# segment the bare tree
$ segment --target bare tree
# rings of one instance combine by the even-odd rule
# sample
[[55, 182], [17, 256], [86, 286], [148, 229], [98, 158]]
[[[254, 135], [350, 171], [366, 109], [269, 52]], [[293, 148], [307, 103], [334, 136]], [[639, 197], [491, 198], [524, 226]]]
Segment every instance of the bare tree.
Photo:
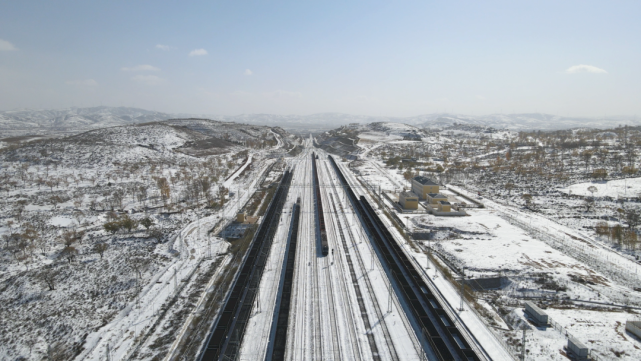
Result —
[[69, 263], [73, 262], [78, 255], [79, 253], [77, 249], [75, 247], [71, 246], [66, 246], [61, 252], [61, 256], [67, 259]]
[[55, 288], [57, 282], [57, 278], [59, 271], [55, 269], [53, 265], [49, 265], [42, 268], [38, 274], [37, 278], [44, 282], [51, 292], [56, 289]]
[[139, 203], [143, 203], [147, 198], [147, 193], [148, 187], [145, 185], [140, 185], [137, 187], [137, 191], [136, 196]]
[[508, 197], [510, 197], [512, 189], [514, 189], [515, 186], [513, 182], [512, 181], [508, 181], [505, 185], [504, 187], [508, 192]]
[[114, 204], [118, 206], [118, 209], [122, 209], [123, 207], [123, 201], [125, 197], [125, 192], [121, 189], [116, 189], [112, 194], [112, 198], [114, 202]]
[[131, 268], [136, 272], [138, 279], [142, 279], [142, 273], [148, 268], [150, 264], [150, 260], [148, 258], [144, 257], [131, 257], [128, 262]]
[[8, 235], [7, 234], [3, 235], [3, 239], [5, 240], [6, 244], [6, 248], [9, 248], [12, 243], [17, 243], [21, 237], [19, 233], [12, 233]]
[[162, 177], [156, 180], [157, 184], [157, 188], [158, 187], [160, 192], [161, 198], [164, 204], [166, 204], [168, 199], [169, 199], [171, 194], [170, 187], [169, 183], [166, 178]]
[[67, 231], [63, 232], [62, 238], [63, 244], [67, 247], [71, 246], [74, 243], [81, 240], [84, 235], [84, 232], [82, 231], [79, 232], [74, 229], [74, 230]]
[[63, 202], [62, 198], [61, 197], [57, 195], [54, 195], [49, 198], [49, 201], [52, 205], [54, 209], [58, 207], [57, 206], [58, 204]]
[[102, 261], [103, 258], [103, 255], [106, 251], [108, 248], [108, 244], [104, 242], [99, 242], [94, 244], [93, 251], [99, 254]]
[[641, 217], [638, 210], [633, 208], [632, 208], [625, 210], [625, 211], [624, 215], [630, 229], [635, 229], [641, 220]]
[[153, 220], [149, 217], [145, 217], [147, 218], [142, 219], [139, 223], [144, 226], [148, 231], [153, 224]]
[[585, 167], [586, 171], [587, 171], [589, 163], [593, 155], [592, 151], [586, 150], [581, 153], [581, 157], [582, 157], [585, 163]]
[[224, 186], [220, 185], [218, 189], [219, 199], [220, 197], [220, 203], [221, 207], [223, 207], [225, 203], [225, 197], [228, 193], [228, 188], [227, 190]]

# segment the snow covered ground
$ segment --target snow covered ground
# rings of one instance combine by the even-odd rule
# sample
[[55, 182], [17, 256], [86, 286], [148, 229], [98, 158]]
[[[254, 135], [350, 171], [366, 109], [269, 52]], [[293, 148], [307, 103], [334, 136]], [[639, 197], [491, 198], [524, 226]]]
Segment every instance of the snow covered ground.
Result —
[[[165, 123], [99, 129], [69, 137], [29, 142], [0, 153], [0, 176], [4, 181], [0, 233], [3, 237], [0, 268], [2, 333], [0, 359], [41, 359], [45, 354], [51, 359], [103, 359], [108, 346], [114, 360], [135, 355], [135, 359], [151, 359], [165, 353], [182, 333], [183, 322], [189, 322], [207, 290], [229, 260], [220, 255], [227, 249], [227, 243], [208, 235], [211, 229], [234, 217], [260, 185], [266, 169], [277, 160], [266, 157], [270, 152], [296, 144], [297, 140], [281, 130], [255, 126], [245, 126], [199, 120], [175, 120]], [[209, 154], [198, 156], [189, 155], [189, 149], [200, 151], [214, 150]], [[103, 226], [111, 222], [120, 225], [111, 232]], [[223, 187], [234, 190], [235, 194], [230, 200]], [[164, 181], [166, 194], [160, 193]], [[125, 221], [131, 229], [122, 228]]]
[[574, 184], [561, 189], [561, 191], [573, 195], [601, 197], [610, 197], [614, 199], [632, 197], [639, 197], [641, 194], [641, 178], [637, 177], [635, 178], [629, 178], [605, 181], [598, 181]]
[[[631, 251], [625, 252], [595, 235], [586, 225], [594, 226], [600, 214], [614, 205], [600, 204], [595, 216], [583, 217], [574, 209], [568, 214], [556, 208], [566, 205], [581, 206], [582, 199], [574, 196], [617, 197], [639, 197], [639, 177], [605, 182], [588, 182], [575, 184], [557, 189], [568, 196], [562, 199], [549, 191], [541, 191], [530, 185], [526, 190], [535, 196], [536, 204], [533, 211], [521, 208], [515, 196], [495, 200], [489, 192], [480, 200], [487, 208], [466, 210], [468, 217], [437, 217], [430, 215], [411, 213], [397, 214], [410, 231], [429, 232], [431, 240], [421, 242], [425, 250], [432, 246], [443, 259], [441, 266], [473, 278], [508, 277], [507, 287], [500, 290], [478, 293], [479, 303], [486, 311], [479, 318], [484, 324], [505, 328], [514, 326], [514, 319], [508, 315], [522, 313], [522, 299], [528, 299], [549, 304], [558, 325], [591, 348], [602, 359], [618, 359], [617, 354], [623, 359], [641, 359], [641, 346], [635, 338], [628, 335], [623, 338], [614, 331], [627, 319], [636, 317], [633, 311], [619, 312], [622, 306], [631, 305], [641, 308], [641, 296], [634, 287], [641, 287], [641, 271]], [[402, 184], [409, 189], [401, 171], [386, 168], [379, 158], [381, 154], [388, 158], [416, 151], [420, 154], [419, 147], [406, 146], [380, 136], [362, 145], [364, 157], [350, 164], [350, 169], [354, 169], [360, 179], [372, 188], [393, 191]], [[527, 336], [531, 359], [566, 360], [562, 354], [566, 339], [560, 332], [534, 330]], [[459, 147], [459, 153], [466, 153], [483, 167], [499, 164], [510, 148], [494, 150], [489, 147], [483, 151], [463, 147]], [[494, 333], [514, 352], [519, 351], [520, 332], [498, 330]], [[467, 131], [437, 133], [437, 137], [448, 143], [447, 137], [477, 138], [478, 129]], [[489, 139], [509, 139], [516, 134], [509, 132], [491, 132]], [[580, 311], [596, 321], [587, 324], [590, 330], [571, 326], [587, 322], [579, 316]], [[413, 253], [419, 264], [426, 264], [435, 269], [421, 253]], [[459, 187], [450, 186], [459, 192], [476, 199], [476, 194]], [[430, 161], [423, 157], [413, 171], [430, 165]], [[596, 342], [593, 335], [600, 332], [607, 336], [603, 342]], [[449, 174], [432, 174], [436, 180], [448, 180]], [[430, 145], [423, 147], [431, 153], [444, 147]], [[442, 277], [443, 284], [438, 288], [445, 290], [452, 286]], [[523, 147], [521, 152], [536, 152], [535, 147]], [[605, 322], [612, 315], [617, 315], [616, 322]], [[616, 337], [622, 341], [609, 343], [605, 340]], [[636, 203], [631, 202], [624, 205], [627, 210]], [[597, 187], [594, 194], [587, 189], [591, 186]], [[391, 208], [391, 204], [385, 198], [382, 202]], [[453, 292], [452, 302], [456, 302], [457, 293]]]

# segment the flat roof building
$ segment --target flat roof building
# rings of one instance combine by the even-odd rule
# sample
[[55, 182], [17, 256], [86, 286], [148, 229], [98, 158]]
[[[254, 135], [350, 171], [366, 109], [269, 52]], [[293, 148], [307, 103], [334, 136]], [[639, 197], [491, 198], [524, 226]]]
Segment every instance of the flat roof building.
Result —
[[399, 195], [399, 202], [404, 209], [418, 209], [418, 197], [415, 193], [411, 192], [401, 192]]
[[436, 204], [440, 201], [448, 201], [447, 197], [439, 193], [429, 193], [426, 198], [429, 204]]
[[439, 201], [438, 204], [438, 211], [441, 212], [450, 212], [451, 210], [451, 204], [447, 201]]

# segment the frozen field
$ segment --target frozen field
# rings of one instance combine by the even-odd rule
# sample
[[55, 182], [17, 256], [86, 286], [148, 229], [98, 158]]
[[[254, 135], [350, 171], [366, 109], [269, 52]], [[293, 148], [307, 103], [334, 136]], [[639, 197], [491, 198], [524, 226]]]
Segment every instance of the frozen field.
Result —
[[[632, 178], [603, 181], [598, 181], [574, 184], [560, 190], [569, 194], [584, 196], [609, 197], [616, 199], [618, 197], [639, 197], [641, 194], [641, 178], [637, 177], [638, 178]], [[589, 188], [594, 186], [596, 190], [593, 194]]]

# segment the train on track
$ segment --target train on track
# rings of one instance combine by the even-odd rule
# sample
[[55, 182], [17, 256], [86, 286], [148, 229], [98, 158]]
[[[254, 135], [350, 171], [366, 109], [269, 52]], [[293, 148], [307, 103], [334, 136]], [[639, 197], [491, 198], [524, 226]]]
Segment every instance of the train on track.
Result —
[[312, 153], [312, 161], [313, 183], [314, 190], [315, 210], [317, 217], [317, 228], [320, 240], [320, 247], [321, 253], [323, 257], [327, 256], [329, 252], [326, 230], [321, 197], [320, 186], [317, 169], [316, 161], [319, 157], [314, 153]]
[[263, 274], [278, 225], [291, 183], [293, 173], [289, 170], [284, 173], [277, 190], [254, 237], [251, 242], [224, 302], [223, 306], [218, 317], [208, 335], [205, 348], [201, 352], [199, 361], [234, 360], [238, 358], [245, 331], [248, 324], [257, 294], [259, 284]]
[[434, 356], [440, 361], [462, 360], [471, 361], [479, 361], [483, 359], [477, 354], [485, 351], [473, 348], [460, 329], [461, 323], [454, 320], [452, 315], [447, 312], [446, 307], [442, 302], [432, 291], [380, 218], [364, 196], [357, 197], [333, 157], [329, 156], [330, 162], [336, 172], [341, 184], [346, 190], [349, 199], [375, 246], [382, 264], [387, 268], [390, 279], [394, 279], [400, 290], [399, 295], [404, 299], [410, 312], [420, 326], [420, 332], [417, 332], [417, 337], [426, 339]]

